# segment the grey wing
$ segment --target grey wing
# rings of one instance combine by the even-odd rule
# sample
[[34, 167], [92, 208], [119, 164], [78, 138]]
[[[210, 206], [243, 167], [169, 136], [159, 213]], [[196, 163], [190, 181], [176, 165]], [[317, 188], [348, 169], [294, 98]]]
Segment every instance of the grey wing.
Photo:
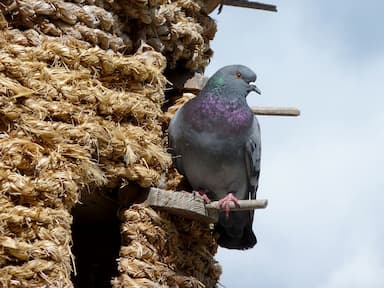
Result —
[[180, 126], [181, 117], [180, 114], [183, 107], [181, 107], [175, 114], [172, 118], [168, 128], [168, 140], [169, 152], [171, 153], [173, 162], [176, 167], [181, 174], [184, 174], [184, 171], [181, 156], [181, 151], [183, 143], [183, 132]]
[[248, 140], [247, 140], [245, 149], [246, 149], [245, 157], [246, 167], [248, 179], [248, 190], [250, 194], [250, 199], [256, 199], [256, 193], [258, 186], [259, 177], [260, 171], [261, 145], [260, 127], [256, 116], [254, 119], [251, 133]]

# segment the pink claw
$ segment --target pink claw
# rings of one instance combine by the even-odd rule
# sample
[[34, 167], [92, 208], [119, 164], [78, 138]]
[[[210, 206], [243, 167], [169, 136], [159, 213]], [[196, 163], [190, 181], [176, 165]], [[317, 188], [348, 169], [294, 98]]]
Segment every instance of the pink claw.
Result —
[[200, 195], [198, 196], [201, 196], [205, 202], [206, 203], [210, 203], [211, 201], [204, 191], [198, 190], [200, 191], [193, 191], [198, 194]]
[[228, 193], [226, 196], [218, 201], [218, 208], [222, 209], [224, 205], [225, 209], [225, 213], [227, 219], [229, 217], [230, 207], [230, 203], [232, 202], [234, 203], [236, 207], [240, 207], [240, 205], [237, 198], [231, 193]]

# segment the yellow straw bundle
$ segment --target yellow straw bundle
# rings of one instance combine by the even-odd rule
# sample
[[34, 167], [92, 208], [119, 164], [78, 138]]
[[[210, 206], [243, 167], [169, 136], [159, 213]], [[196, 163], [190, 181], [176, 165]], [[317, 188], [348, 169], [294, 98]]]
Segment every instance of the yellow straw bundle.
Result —
[[[77, 203], [81, 193], [93, 193], [94, 188], [103, 189], [118, 188], [122, 183], [134, 182], [143, 187], [158, 186], [171, 166], [171, 157], [166, 151], [164, 128], [168, 118], [162, 110], [166, 80], [164, 73], [166, 66], [173, 68], [179, 65], [190, 70], [204, 69], [213, 53], [208, 45], [216, 30], [215, 22], [208, 16], [203, 2], [188, 0], [175, 1], [151, 0], [87, 0], [75, 1], [53, 0], [6, 0], [0, 6], [0, 259], [0, 287], [72, 287], [70, 276], [74, 269], [71, 248], [71, 208]], [[213, 287], [220, 274], [213, 257], [217, 246], [209, 227], [160, 213], [139, 206], [123, 211], [122, 235], [123, 243], [119, 265], [121, 275], [113, 280], [114, 287], [160, 287], [153, 284], [173, 287]], [[176, 186], [180, 178], [172, 169], [175, 178], [168, 181], [169, 186]], [[141, 236], [148, 242], [140, 243]]]

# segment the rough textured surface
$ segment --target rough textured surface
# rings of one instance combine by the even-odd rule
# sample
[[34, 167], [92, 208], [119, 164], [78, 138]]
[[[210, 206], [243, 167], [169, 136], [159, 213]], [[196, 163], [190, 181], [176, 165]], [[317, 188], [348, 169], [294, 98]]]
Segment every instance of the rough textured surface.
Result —
[[0, 8], [7, 19], [2, 18], [2, 26], [8, 25], [26, 30], [33, 29], [47, 35], [56, 36], [69, 35], [79, 40], [85, 41], [93, 45], [97, 45], [104, 49], [109, 49], [126, 53], [130, 53], [136, 50], [140, 43], [137, 41], [144, 40], [167, 58], [169, 67], [173, 67], [178, 63], [192, 70], [205, 68], [212, 54], [209, 44], [216, 32], [216, 24], [208, 15], [203, 1], [183, 0], [174, 1], [156, 0], [86, 0], [82, 1], [46, 0], [13, 1], [9, 0], [6, 5]]
[[215, 287], [221, 273], [220, 265], [212, 258], [216, 252], [217, 244], [212, 235], [213, 231], [208, 224], [203, 224], [195, 221], [185, 220], [178, 217], [174, 218], [165, 212], [156, 212], [152, 209], [141, 205], [135, 205], [122, 213], [123, 223], [122, 230], [123, 242], [120, 254], [119, 269], [122, 275], [112, 281], [114, 287], [208, 287]]
[[[96, 188], [105, 192], [133, 182], [144, 188], [165, 183], [165, 175], [172, 161], [166, 150], [163, 130], [166, 122], [163, 110], [165, 84], [164, 69], [181, 66], [189, 70], [204, 69], [212, 53], [208, 45], [216, 30], [215, 22], [206, 13], [203, 2], [187, 0], [178, 1], [94, 0], [67, 1], [61, 0], [6, 0], [0, 6], [0, 232], [0, 287], [71, 287], [70, 275], [73, 268], [71, 229], [72, 217], [70, 212], [82, 193], [93, 194]], [[173, 272], [167, 283], [176, 283], [179, 271], [185, 271], [180, 281], [206, 283], [207, 287], [217, 280], [219, 274], [195, 275], [182, 265], [168, 265]], [[154, 278], [134, 280], [129, 269], [124, 268], [113, 284], [118, 287], [144, 286]], [[181, 177], [172, 168], [168, 187], [179, 185]], [[203, 254], [190, 254], [190, 261], [197, 261], [200, 257], [212, 260], [213, 253]], [[120, 263], [130, 263], [123, 252], [131, 243], [127, 241], [122, 249]], [[166, 263], [178, 263], [184, 255], [175, 253]], [[197, 234], [206, 229], [201, 227], [192, 231]], [[164, 263], [157, 261], [155, 267], [164, 267]], [[131, 227], [125, 221], [121, 227]], [[211, 245], [216, 245], [210, 233]], [[178, 242], [186, 238], [173, 238]], [[128, 276], [131, 284], [124, 281]], [[162, 213], [162, 218], [170, 217]], [[171, 219], [177, 224], [179, 219]]]
[[[6, 286], [15, 281], [30, 281], [23, 286], [36, 287], [46, 282], [59, 283], [52, 286], [69, 285], [71, 232], [69, 228], [71, 216], [68, 212], [76, 202], [80, 193], [94, 186], [116, 188], [122, 181], [137, 181], [143, 188], [158, 184], [161, 176], [170, 163], [170, 158], [163, 146], [163, 134], [158, 116], [161, 112], [165, 79], [161, 73], [164, 66], [164, 58], [156, 52], [144, 48], [134, 56], [128, 57], [112, 54], [100, 49], [66, 39], [62, 41], [45, 36], [37, 36], [38, 45], [14, 42], [10, 44], [10, 36], [25, 40], [25, 33], [14, 31], [2, 31], [0, 47], [0, 112], [1, 123], [0, 156], [1, 217], [7, 217], [3, 223], [1, 244], [3, 253], [0, 271], [0, 277]], [[40, 218], [32, 221], [22, 217], [11, 218], [21, 210], [28, 215], [47, 213], [47, 218], [57, 216], [50, 209], [64, 218], [62, 222], [54, 218], [45, 223]], [[56, 236], [40, 230], [54, 224], [60, 234]], [[108, 69], [102, 69], [104, 63]], [[16, 231], [14, 227], [23, 227]]]

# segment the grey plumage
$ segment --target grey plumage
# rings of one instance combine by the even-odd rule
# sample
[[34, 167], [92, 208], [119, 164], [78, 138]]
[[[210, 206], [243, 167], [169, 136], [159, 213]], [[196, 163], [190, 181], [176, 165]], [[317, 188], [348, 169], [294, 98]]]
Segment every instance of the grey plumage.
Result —
[[[199, 95], [180, 108], [171, 121], [169, 128], [169, 145], [177, 168], [187, 179], [195, 191], [204, 192], [212, 200], [224, 199], [223, 203], [231, 201], [228, 193], [232, 193], [237, 199], [255, 199], [259, 176], [260, 166], [260, 150], [261, 145], [259, 123], [245, 100], [250, 91], [260, 92], [253, 83], [256, 79], [255, 73], [245, 66], [239, 65], [224, 66], [211, 77]], [[219, 245], [232, 249], [247, 249], [253, 247], [256, 243], [256, 238], [252, 230], [253, 212], [247, 211], [231, 211], [228, 218], [225, 212], [221, 212], [219, 221], [216, 228], [220, 235], [218, 241]]]

